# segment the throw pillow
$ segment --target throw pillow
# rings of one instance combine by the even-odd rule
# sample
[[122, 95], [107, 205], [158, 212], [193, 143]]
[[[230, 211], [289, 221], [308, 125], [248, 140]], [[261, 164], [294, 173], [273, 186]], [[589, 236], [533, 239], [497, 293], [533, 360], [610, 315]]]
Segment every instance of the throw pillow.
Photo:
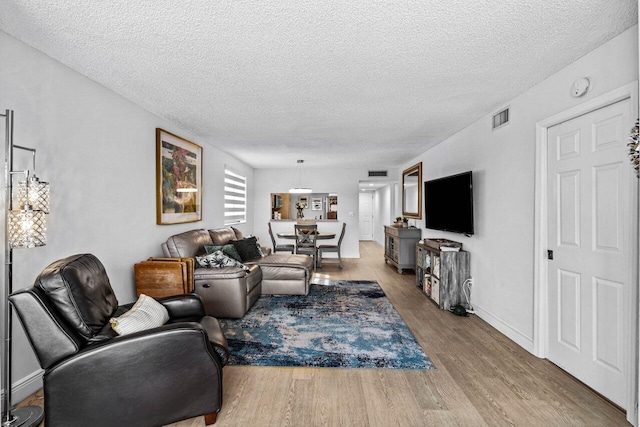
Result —
[[152, 298], [142, 293], [132, 308], [117, 318], [111, 318], [110, 323], [113, 330], [119, 335], [125, 335], [161, 326], [165, 324], [169, 319], [169, 313], [163, 305]]
[[206, 254], [211, 254], [217, 251], [222, 251], [226, 255], [236, 260], [241, 262], [242, 260], [235, 247], [233, 244], [224, 245], [204, 246]]
[[257, 243], [257, 238], [254, 236], [238, 240], [232, 240], [231, 242], [235, 247], [243, 262], [250, 260], [257, 259], [262, 257], [261, 252]]
[[257, 245], [257, 249], [259, 253], [261, 258], [263, 258], [268, 255], [263, 251], [263, 249], [258, 242]]
[[196, 261], [201, 267], [210, 268], [236, 267], [240, 267], [246, 271], [250, 271], [250, 268], [242, 263], [226, 255], [220, 250], [210, 254], [202, 257], [196, 256]]

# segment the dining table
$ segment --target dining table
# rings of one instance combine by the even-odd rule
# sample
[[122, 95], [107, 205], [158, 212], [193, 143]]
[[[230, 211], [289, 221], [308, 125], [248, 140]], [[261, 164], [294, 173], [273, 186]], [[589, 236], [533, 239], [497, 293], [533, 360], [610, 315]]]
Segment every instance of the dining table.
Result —
[[[336, 233], [320, 232], [316, 232], [316, 240], [328, 240], [336, 238]], [[277, 237], [284, 239], [296, 240], [296, 233], [281, 232], [277, 233]], [[322, 267], [321, 259], [318, 256], [316, 265], [317, 269]]]

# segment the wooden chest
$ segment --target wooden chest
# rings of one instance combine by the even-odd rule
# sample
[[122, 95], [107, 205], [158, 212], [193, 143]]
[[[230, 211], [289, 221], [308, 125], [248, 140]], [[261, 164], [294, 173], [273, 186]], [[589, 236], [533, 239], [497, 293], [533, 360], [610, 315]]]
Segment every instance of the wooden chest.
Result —
[[194, 258], [150, 258], [146, 261], [143, 261], [134, 265], [135, 278], [137, 294], [144, 294], [155, 298], [188, 293], [194, 292]]

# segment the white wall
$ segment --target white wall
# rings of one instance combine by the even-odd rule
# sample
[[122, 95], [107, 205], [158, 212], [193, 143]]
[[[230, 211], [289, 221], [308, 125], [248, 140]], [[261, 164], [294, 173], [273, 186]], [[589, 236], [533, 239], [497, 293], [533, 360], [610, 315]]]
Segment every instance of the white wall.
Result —
[[[510, 108], [510, 124], [495, 131], [491, 130], [490, 114], [407, 163], [406, 168], [419, 161], [423, 161], [423, 181], [470, 170], [474, 171], [475, 235], [469, 238], [456, 234], [423, 229], [423, 237], [442, 237], [461, 242], [471, 255], [471, 271], [474, 281], [472, 302], [479, 315], [529, 351], [533, 349], [534, 283], [534, 191], [536, 122], [632, 82], [638, 79], [638, 30], [635, 26], [507, 103]], [[590, 92], [582, 98], [572, 98], [568, 93], [574, 79], [585, 76], [590, 78], [592, 85]]]
[[[37, 170], [40, 177], [51, 184], [52, 211], [48, 218], [48, 243], [45, 247], [14, 251], [14, 290], [31, 286], [37, 274], [52, 261], [76, 253], [93, 253], [104, 263], [119, 301], [126, 304], [136, 299], [132, 265], [148, 257], [162, 255], [160, 244], [170, 235], [193, 228], [212, 228], [223, 226], [223, 176], [225, 163], [247, 176], [249, 188], [249, 222], [238, 227], [248, 233], [253, 232], [252, 191], [254, 181], [252, 168], [136, 105], [0, 31], [0, 110], [15, 110], [14, 144], [37, 148]], [[156, 205], [155, 130], [158, 126], [203, 146], [203, 221], [177, 225], [156, 225]], [[23, 379], [39, 369], [19, 322], [14, 321], [14, 343], [13, 382], [20, 385]], [[27, 384], [13, 394], [16, 401], [38, 389], [35, 385]], [[22, 156], [16, 156], [16, 168], [27, 167]], [[4, 119], [0, 129], [4, 136]]]
[[[339, 233], [343, 222], [347, 224], [341, 252], [343, 258], [359, 258], [359, 244], [358, 219], [359, 209], [358, 182], [367, 176], [368, 171], [361, 169], [314, 169], [305, 166], [303, 183], [305, 187], [311, 187], [315, 193], [336, 193], [338, 198], [338, 221], [320, 221], [318, 230]], [[286, 193], [293, 184], [293, 169], [255, 169], [254, 215], [255, 233], [259, 238], [263, 245], [270, 246], [267, 224], [270, 220], [271, 209], [270, 198], [270, 193]], [[292, 232], [294, 221], [273, 221], [272, 226], [274, 233], [285, 231]]]

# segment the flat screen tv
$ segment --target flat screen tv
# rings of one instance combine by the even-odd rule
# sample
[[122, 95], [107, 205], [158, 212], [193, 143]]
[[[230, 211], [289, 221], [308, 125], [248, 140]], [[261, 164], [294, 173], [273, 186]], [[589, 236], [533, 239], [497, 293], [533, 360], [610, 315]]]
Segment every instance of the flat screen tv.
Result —
[[472, 171], [445, 177], [425, 182], [424, 198], [425, 202], [425, 227], [429, 229], [440, 230], [470, 235], [474, 234]]

